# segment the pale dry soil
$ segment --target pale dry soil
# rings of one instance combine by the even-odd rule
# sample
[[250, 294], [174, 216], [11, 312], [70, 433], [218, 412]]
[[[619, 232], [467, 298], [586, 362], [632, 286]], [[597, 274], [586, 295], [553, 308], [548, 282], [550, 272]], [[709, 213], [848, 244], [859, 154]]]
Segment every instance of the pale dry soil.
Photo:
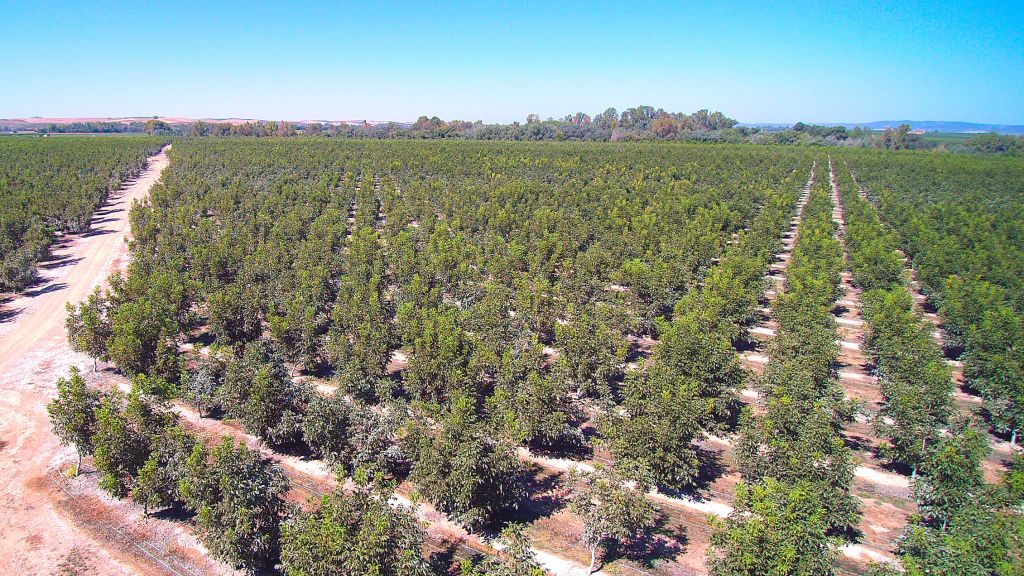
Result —
[[51, 428], [45, 407], [55, 394], [55, 380], [76, 365], [91, 378], [92, 361], [68, 348], [64, 332], [65, 304], [80, 302], [112, 272], [124, 269], [127, 262], [128, 211], [135, 200], [143, 199], [169, 162], [165, 150], [150, 158], [140, 177], [112, 194], [106, 204], [96, 211], [89, 233], [62, 237], [54, 246], [50, 260], [39, 265], [39, 281], [21, 295], [4, 297], [4, 321], [0, 326], [0, 486], [0, 573], [25, 575], [66, 573], [117, 574], [213, 574], [228, 572], [223, 566], [207, 559], [195, 538], [180, 523], [144, 517], [139, 507], [109, 498], [96, 488], [96, 476], [86, 464], [84, 475], [64, 481], [61, 476], [75, 461], [73, 448], [61, 447]]

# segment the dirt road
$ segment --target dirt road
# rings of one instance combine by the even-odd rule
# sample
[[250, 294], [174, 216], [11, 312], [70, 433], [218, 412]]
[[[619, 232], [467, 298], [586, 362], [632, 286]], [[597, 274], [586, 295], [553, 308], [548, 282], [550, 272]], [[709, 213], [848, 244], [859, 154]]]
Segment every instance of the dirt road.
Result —
[[[168, 521], [142, 520], [134, 509], [95, 491], [95, 475], [87, 474], [67, 484], [60, 482], [59, 470], [71, 460], [72, 449], [60, 446], [51, 431], [45, 407], [54, 394], [54, 381], [74, 364], [91, 373], [91, 360], [69, 349], [64, 335], [65, 303], [81, 301], [112, 272], [126, 266], [128, 215], [132, 202], [145, 196], [169, 162], [165, 150], [150, 158], [141, 176], [118, 191], [95, 213], [88, 233], [61, 238], [53, 247], [51, 259], [39, 266], [40, 281], [20, 296], [4, 299], [0, 338], [0, 486], [0, 574], [58, 574], [62, 565], [97, 574], [154, 574], [178, 572], [160, 568], [155, 557], [150, 557], [137, 546], [151, 534], [160, 534], [166, 545], [196, 559], [195, 568], [206, 564], [191, 536]], [[118, 541], [105, 531], [106, 525], [118, 523], [133, 534]]]

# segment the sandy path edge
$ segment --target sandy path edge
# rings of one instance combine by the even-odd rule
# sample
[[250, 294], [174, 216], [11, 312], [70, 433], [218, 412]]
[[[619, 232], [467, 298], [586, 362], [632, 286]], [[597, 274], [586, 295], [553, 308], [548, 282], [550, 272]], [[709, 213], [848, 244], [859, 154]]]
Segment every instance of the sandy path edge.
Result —
[[[140, 176], [113, 193], [94, 215], [88, 233], [63, 237], [52, 247], [51, 258], [39, 266], [39, 282], [25, 293], [9, 299], [3, 307], [14, 315], [0, 326], [0, 485], [5, 486], [0, 495], [0, 574], [56, 574], [62, 562], [96, 574], [164, 574], [151, 560], [130, 552], [126, 547], [97, 536], [98, 518], [106, 518], [138, 533], [165, 535], [167, 547], [197, 552], [195, 539], [166, 521], [143, 519], [133, 506], [104, 498], [88, 475], [72, 481], [82, 497], [71, 500], [52, 480], [54, 474], [72, 460], [73, 449], [61, 446], [52, 433], [45, 407], [54, 394], [54, 381], [73, 365], [91, 373], [91, 360], [70, 350], [64, 335], [65, 303], [81, 301], [112, 272], [125, 268], [129, 230], [128, 213], [132, 203], [145, 197], [169, 163], [166, 147], [148, 160]], [[224, 571], [197, 554], [199, 564], [209, 564], [210, 574]]]

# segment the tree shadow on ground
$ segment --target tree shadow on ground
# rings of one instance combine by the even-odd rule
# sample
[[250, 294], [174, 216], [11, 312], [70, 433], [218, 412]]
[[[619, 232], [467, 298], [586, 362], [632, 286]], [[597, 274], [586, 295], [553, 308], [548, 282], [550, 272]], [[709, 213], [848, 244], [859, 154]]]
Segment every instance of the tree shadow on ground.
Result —
[[870, 440], [862, 435], [847, 433], [842, 436], [845, 445], [853, 451], [861, 451], [871, 453], [877, 456], [877, 449], [872, 444]]
[[94, 229], [82, 234], [81, 233], [81, 237], [87, 238], [97, 236], [111, 234], [116, 232], [113, 230], [106, 229], [98, 230]]
[[625, 559], [649, 569], [654, 568], [659, 561], [669, 561], [684, 552], [689, 540], [685, 529], [680, 526], [669, 526], [665, 516], [660, 516], [651, 530], [625, 542], [619, 543], [613, 543], [608, 547], [603, 563], [607, 565], [619, 559]]
[[442, 576], [459, 574], [461, 561], [468, 560], [473, 564], [478, 563], [484, 554], [453, 541], [430, 542], [428, 540], [425, 547], [429, 550], [428, 562], [431, 568], [431, 573]]
[[715, 482], [729, 471], [729, 467], [722, 462], [722, 454], [719, 452], [715, 452], [703, 449], [698, 449], [698, 459], [700, 463], [697, 475], [693, 482], [693, 491], [702, 492], [710, 489]]
[[65, 267], [73, 265], [83, 260], [85, 257], [73, 257], [70, 255], [63, 255], [65, 256], [54, 257], [37, 264], [37, 268], [47, 270]]
[[156, 519], [171, 520], [179, 522], [189, 522], [195, 517], [195, 513], [183, 507], [175, 507], [174, 506], [150, 512], [149, 516]]
[[104, 217], [95, 218], [90, 221], [90, 227], [94, 227], [99, 224], [103, 224], [108, 222], [112, 222], [116, 220], [115, 218], [105, 217], [107, 215], [93, 215], [96, 216], [102, 216]]
[[[569, 498], [569, 488], [564, 484], [565, 475], [559, 472], [552, 472], [534, 464], [528, 464], [527, 469], [523, 476], [523, 481], [526, 493], [526, 497], [520, 500], [516, 510], [505, 516], [502, 520], [527, 524], [551, 515], [566, 505]], [[500, 525], [494, 525], [487, 527], [497, 531]]]
[[66, 288], [69, 284], [62, 282], [52, 282], [44, 286], [38, 288], [27, 290], [23, 293], [26, 297], [33, 298], [45, 294]]
[[9, 305], [15, 298], [11, 295], [6, 295], [0, 298], [0, 323], [5, 323], [11, 321], [21, 313], [21, 309], [14, 308]]

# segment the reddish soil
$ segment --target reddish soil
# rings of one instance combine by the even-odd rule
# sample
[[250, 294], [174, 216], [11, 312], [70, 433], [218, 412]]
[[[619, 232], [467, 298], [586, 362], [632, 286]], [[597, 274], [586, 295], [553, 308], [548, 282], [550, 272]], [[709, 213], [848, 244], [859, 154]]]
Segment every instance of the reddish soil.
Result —
[[97, 211], [89, 233], [63, 238], [53, 246], [52, 258], [39, 267], [40, 281], [21, 295], [6, 297], [4, 307], [9, 317], [0, 327], [0, 483], [6, 488], [0, 495], [0, 532], [0, 574], [52, 574], [66, 569], [70, 574], [82, 569], [95, 574], [187, 574], [186, 566], [195, 573], [216, 574], [229, 571], [205, 558], [197, 541], [179, 523], [143, 517], [141, 509], [106, 497], [96, 488], [94, 476], [87, 473], [65, 482], [60, 475], [74, 460], [73, 449], [61, 446], [51, 430], [45, 407], [54, 394], [54, 382], [74, 365], [91, 374], [93, 362], [69, 349], [64, 336], [65, 303], [81, 301], [114, 270], [124, 268], [129, 207], [133, 201], [143, 198], [169, 161], [163, 151], [151, 159], [140, 177], [112, 195], [106, 205]]

